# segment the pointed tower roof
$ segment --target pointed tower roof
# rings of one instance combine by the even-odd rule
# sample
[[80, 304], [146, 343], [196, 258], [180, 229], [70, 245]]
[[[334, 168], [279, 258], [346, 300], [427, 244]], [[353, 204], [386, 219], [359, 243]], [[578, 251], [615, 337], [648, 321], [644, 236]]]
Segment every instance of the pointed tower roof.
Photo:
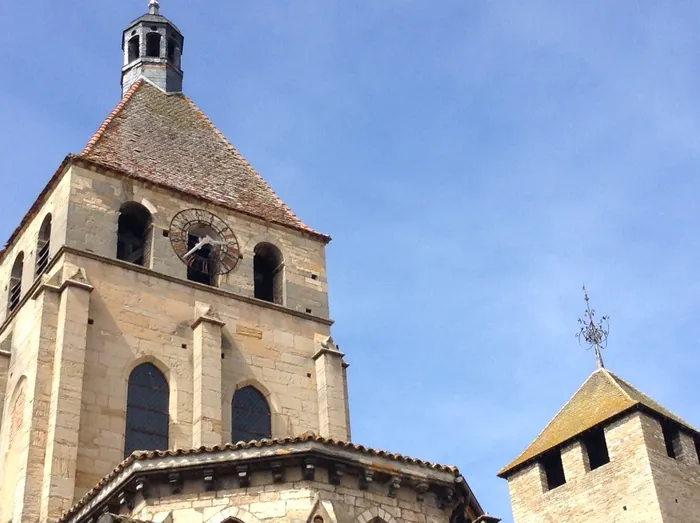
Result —
[[588, 430], [604, 422], [637, 408], [643, 409], [677, 422], [695, 434], [699, 434], [697, 430], [628, 383], [605, 368], [599, 368], [590, 376], [524, 452], [499, 472], [498, 476], [507, 477], [517, 469], [546, 452], [561, 445]]
[[331, 239], [314, 231], [299, 219], [191, 100], [180, 93], [165, 93], [142, 78], [129, 91], [91, 139], [79, 157], [103, 165], [126, 175], [176, 190], [267, 221], [311, 233], [326, 241]]

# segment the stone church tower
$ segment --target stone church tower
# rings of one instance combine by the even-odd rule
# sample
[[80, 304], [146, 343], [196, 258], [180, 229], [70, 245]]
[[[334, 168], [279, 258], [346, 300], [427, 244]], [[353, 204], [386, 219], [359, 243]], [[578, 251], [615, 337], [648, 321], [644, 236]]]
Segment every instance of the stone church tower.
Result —
[[320, 523], [467, 523], [498, 521], [486, 515], [458, 470], [350, 443], [345, 357], [331, 338], [324, 248], [331, 239], [303, 223], [182, 91], [183, 34], [159, 12], [159, 1], [151, 0], [148, 13], [129, 24], [123, 35], [122, 99], [79, 154], [66, 157], [0, 252], [0, 423], [0, 523], [141, 521], [197, 523], [271, 523], [294, 521]]
[[498, 473], [508, 481], [515, 523], [597, 523], [603, 521], [611, 523], [700, 523], [700, 432], [611, 372], [601, 367], [589, 377], [569, 401], [523, 453]]

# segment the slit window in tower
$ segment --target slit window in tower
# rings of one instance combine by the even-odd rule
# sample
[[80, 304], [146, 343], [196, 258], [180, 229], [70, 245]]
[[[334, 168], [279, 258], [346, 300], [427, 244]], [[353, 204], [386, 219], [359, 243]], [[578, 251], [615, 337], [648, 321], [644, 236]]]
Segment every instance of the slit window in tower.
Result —
[[552, 490], [566, 483], [560, 449], [554, 449], [543, 455], [541, 459], [541, 463], [544, 469], [546, 477], [548, 490]]
[[594, 470], [610, 462], [610, 459], [605, 437], [604, 429], [601, 427], [592, 430], [586, 433], [582, 437], [582, 442], [588, 458], [589, 469]]
[[179, 67], [179, 50], [176, 42], [173, 38], [168, 39], [167, 52], [167, 57], [170, 62], [177, 67]]
[[661, 424], [664, 441], [667, 454], [670, 458], [678, 459], [680, 455], [680, 431], [677, 425], [669, 421], [663, 421]]
[[146, 41], [146, 55], [149, 57], [160, 57], [161, 53], [160, 51], [161, 41], [161, 35], [156, 32], [151, 32], [147, 34]]
[[138, 58], [140, 54], [139, 47], [140, 49], [140, 37], [137, 35], [131, 38], [128, 43], [128, 62], [132, 62]]

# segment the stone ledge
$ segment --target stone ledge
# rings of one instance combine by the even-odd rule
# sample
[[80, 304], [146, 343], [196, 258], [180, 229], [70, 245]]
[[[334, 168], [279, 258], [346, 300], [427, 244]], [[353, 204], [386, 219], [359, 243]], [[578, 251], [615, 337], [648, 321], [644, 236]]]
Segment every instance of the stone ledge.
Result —
[[151, 269], [119, 260], [107, 257], [94, 253], [63, 245], [53, 258], [57, 259], [64, 254], [70, 254], [102, 262], [106, 264], [154, 277], [159, 279], [215, 294], [246, 303], [255, 305], [319, 323], [329, 326], [333, 325], [334, 321], [329, 319], [306, 313], [290, 309], [276, 304], [250, 297], [238, 294], [218, 288], [190, 281], [160, 273]]

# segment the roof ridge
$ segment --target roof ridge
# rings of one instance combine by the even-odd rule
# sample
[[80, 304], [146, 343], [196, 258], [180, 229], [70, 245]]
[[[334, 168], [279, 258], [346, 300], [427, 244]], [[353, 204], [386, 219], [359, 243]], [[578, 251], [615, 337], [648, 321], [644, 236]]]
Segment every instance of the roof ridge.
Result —
[[606, 376], [614, 385], [617, 388], [628, 398], [635, 403], [640, 403], [639, 399], [632, 397], [622, 386], [618, 381], [621, 381], [631, 388], [637, 390], [636, 388], [630, 385], [615, 374], [607, 369], [604, 368], [599, 370], [603, 370]]
[[611, 372], [609, 373], [620, 389], [627, 387], [639, 397], [635, 398], [628, 393], [627, 394], [636, 404], [641, 405], [663, 416], [674, 420], [687, 428], [695, 432], [699, 432], [693, 425], [677, 414], [669, 409], [641, 390], [624, 379]]
[[118, 105], [115, 108], [106, 118], [98, 129], [93, 135], [83, 150], [78, 156], [84, 156], [90, 154], [99, 140], [103, 135], [107, 128], [128, 103], [138, 89], [144, 82], [143, 77], [135, 82], [132, 86], [122, 98]]
[[[592, 378], [598, 371], [597, 370], [590, 374], [571, 396], [556, 413], [545, 426], [517, 457], [510, 462], [511, 463], [517, 462], [520, 458], [528, 452], [528, 451], [557, 419], [564, 410], [571, 402], [574, 398]], [[499, 474], [508, 468], [510, 464], [505, 467], [502, 470]]]
[[266, 181], [257, 171], [240, 153], [225, 136], [204, 112], [198, 107], [196, 103], [187, 96], [183, 94], [183, 98], [193, 107], [198, 115], [209, 125], [210, 125], [216, 134], [236, 157], [239, 160], [244, 163], [247, 168], [256, 176], [258, 180], [266, 186], [271, 192], [276, 201], [286, 210], [297, 223], [302, 228], [309, 231], [314, 231], [310, 227], [305, 224], [286, 204]]

